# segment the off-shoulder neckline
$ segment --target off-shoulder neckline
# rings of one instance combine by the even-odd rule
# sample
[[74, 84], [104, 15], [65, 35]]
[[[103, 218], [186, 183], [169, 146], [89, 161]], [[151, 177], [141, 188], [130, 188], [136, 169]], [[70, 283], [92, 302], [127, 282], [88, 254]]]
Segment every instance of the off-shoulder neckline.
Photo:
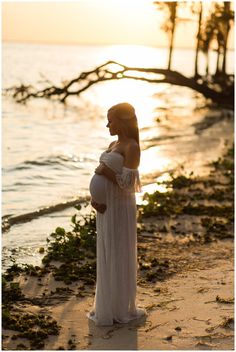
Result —
[[138, 168], [134, 169], [133, 169], [123, 166], [123, 168], [131, 171], [138, 171]]
[[105, 151], [103, 152], [107, 154], [114, 153], [120, 155], [123, 159], [124, 157], [124, 156], [118, 152], [114, 151], [110, 151], [110, 152]]
[[[124, 156], [118, 152], [114, 151], [110, 151], [110, 152], [105, 151], [102, 153], [111, 154], [109, 153], [114, 153], [120, 155], [124, 160]], [[138, 168], [134, 169], [123, 166], [123, 168], [131, 171], [138, 171]]]

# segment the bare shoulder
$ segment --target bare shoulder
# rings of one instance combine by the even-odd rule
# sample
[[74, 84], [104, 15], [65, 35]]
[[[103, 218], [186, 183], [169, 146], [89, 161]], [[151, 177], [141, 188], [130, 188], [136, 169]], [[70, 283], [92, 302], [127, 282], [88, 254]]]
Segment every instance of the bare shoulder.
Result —
[[128, 142], [125, 148], [125, 149], [127, 153], [140, 153], [140, 148], [137, 142], [133, 139]]
[[108, 148], [112, 147], [116, 142], [117, 141], [112, 141], [114, 142], [111, 142]]
[[125, 148], [125, 161], [124, 166], [126, 166], [128, 168], [136, 168], [139, 166], [140, 158], [140, 148], [138, 144], [135, 140], [130, 140], [127, 144]]

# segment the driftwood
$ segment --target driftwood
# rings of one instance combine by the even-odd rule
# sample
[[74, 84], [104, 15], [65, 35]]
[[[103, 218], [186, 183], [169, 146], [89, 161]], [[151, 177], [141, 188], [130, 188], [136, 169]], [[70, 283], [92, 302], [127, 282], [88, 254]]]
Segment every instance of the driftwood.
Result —
[[109, 61], [104, 64], [95, 68], [94, 70], [83, 72], [76, 78], [68, 82], [63, 83], [60, 87], [55, 86], [47, 80], [47, 84], [50, 83], [50, 86], [40, 90], [30, 85], [25, 85], [23, 84], [5, 89], [5, 93], [12, 95], [15, 100], [20, 103], [24, 103], [31, 98], [44, 98], [51, 99], [55, 98], [65, 104], [67, 98], [74, 95], [78, 96], [83, 92], [93, 85], [104, 81], [124, 79], [133, 79], [140, 80], [152, 83], [166, 83], [190, 88], [202, 94], [205, 98], [210, 99], [214, 102], [226, 106], [233, 107], [234, 103], [234, 75], [229, 75], [225, 76], [222, 81], [217, 83], [208, 80], [189, 78], [178, 72], [166, 69], [151, 68], [129, 67], [114, 61]]
[[61, 211], [69, 207], [73, 207], [80, 204], [89, 202], [91, 197], [87, 196], [83, 198], [80, 198], [65, 202], [45, 207], [41, 208], [38, 210], [32, 212], [26, 213], [19, 215], [11, 215], [13, 214], [6, 215], [2, 217], [2, 232], [9, 230], [11, 226], [17, 224], [21, 223], [28, 222], [44, 215], [49, 214], [56, 212]]

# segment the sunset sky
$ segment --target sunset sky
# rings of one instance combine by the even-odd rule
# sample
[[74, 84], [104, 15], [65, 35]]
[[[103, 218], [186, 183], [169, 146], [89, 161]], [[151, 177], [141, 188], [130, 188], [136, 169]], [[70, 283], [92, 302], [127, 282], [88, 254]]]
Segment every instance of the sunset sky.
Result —
[[[148, 45], [159, 47], [167, 46], [168, 42], [167, 36], [160, 28], [164, 14], [156, 9], [151, 0], [79, 0], [71, 2], [69, 1], [31, 1], [25, 2], [8, 0], [2, 3], [2, 12], [3, 28], [2, 33], [3, 41], [20, 42], [50, 43], [59, 44], [93, 44], [97, 45], [106, 44], [125, 44]], [[181, 23], [177, 28], [175, 42], [176, 47], [193, 47], [196, 30], [196, 22]], [[231, 34], [230, 42], [233, 47], [233, 39]]]

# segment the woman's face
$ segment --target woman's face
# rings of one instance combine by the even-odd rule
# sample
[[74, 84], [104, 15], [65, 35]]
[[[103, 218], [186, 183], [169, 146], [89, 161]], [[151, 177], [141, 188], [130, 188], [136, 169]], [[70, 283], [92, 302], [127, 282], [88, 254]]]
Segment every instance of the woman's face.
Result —
[[111, 113], [113, 112], [109, 112], [107, 116], [108, 122], [106, 126], [107, 127], [109, 128], [110, 135], [116, 135], [120, 132], [120, 128], [118, 119]]

